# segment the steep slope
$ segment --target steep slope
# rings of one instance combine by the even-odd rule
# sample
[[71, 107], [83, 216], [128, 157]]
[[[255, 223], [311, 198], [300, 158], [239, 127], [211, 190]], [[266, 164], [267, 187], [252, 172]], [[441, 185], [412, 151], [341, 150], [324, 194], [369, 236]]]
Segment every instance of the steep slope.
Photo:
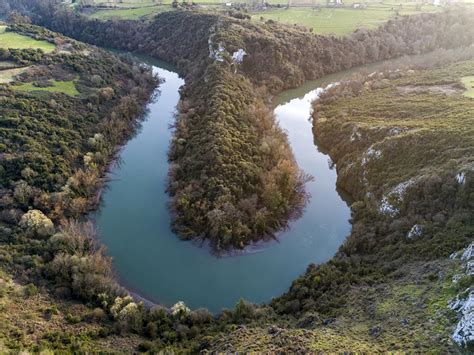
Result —
[[388, 23], [375, 31], [357, 31], [352, 35], [342, 39], [317, 36], [301, 30], [275, 24], [260, 24], [220, 15], [182, 11], [159, 14], [150, 22], [132, 21], [94, 21], [68, 9], [55, 7], [53, 2], [39, 1], [33, 11], [33, 19], [43, 25], [85, 41], [151, 55], [175, 63], [186, 76], [186, 85], [182, 92], [181, 114], [178, 118], [170, 158], [172, 165], [169, 191], [173, 197], [174, 228], [183, 239], [207, 239], [216, 252], [231, 248], [241, 248], [258, 240], [272, 237], [274, 233], [285, 226], [291, 217], [297, 215], [305, 201], [304, 184], [306, 177], [296, 166], [285, 136], [274, 120], [268, 104], [270, 95], [326, 74], [373, 61], [429, 51], [438, 48], [454, 48], [472, 43], [474, 34], [470, 25], [471, 13], [463, 11], [448, 11], [443, 13], [404, 17]]
[[[103, 310], [86, 307], [83, 303], [99, 304], [99, 294], [120, 295], [124, 293], [114, 280], [110, 260], [94, 239], [91, 225], [75, 222], [96, 207], [99, 190], [103, 184], [103, 177], [119, 146], [136, 131], [143, 108], [157, 84], [150, 68], [121, 59], [108, 53], [39, 27], [28, 25], [5, 26], [4, 33], [15, 41], [7, 41], [0, 33], [0, 72], [4, 81], [0, 86], [0, 300], [2, 310], [0, 333], [0, 352], [8, 349], [77, 348], [101, 329], [100, 322], [111, 324]], [[85, 323], [77, 325], [83, 319], [96, 319], [95, 324]], [[108, 349], [108, 344], [96, 344], [95, 349]]]
[[[138, 107], [133, 100], [101, 106], [113, 92], [138, 93], [136, 101], [147, 96], [135, 87], [151, 84], [142, 71], [93, 50], [94, 63], [103, 64], [104, 81], [86, 75], [95, 70], [86, 59], [92, 49], [46, 31], [20, 26], [18, 32], [55, 42], [55, 38], [87, 50], [72, 56], [48, 56], [40, 51], [8, 51], [8, 62], [26, 65], [54, 64], [50, 71], [34, 72], [1, 88], [8, 94], [3, 133], [13, 134], [21, 149], [30, 149], [33, 155], [8, 153], [1, 162], [16, 158], [14, 165], [7, 165], [2, 231], [2, 265], [16, 280], [6, 277], [7, 306], [19, 294], [34, 298], [37, 286], [64, 300], [71, 296], [89, 303], [90, 309], [79, 307], [78, 318], [66, 308], [54, 321], [80, 324], [72, 330], [74, 342], [59, 331], [40, 338], [58, 349], [78, 350], [77, 338], [93, 342], [98, 337], [108, 337], [110, 332], [127, 335], [121, 349], [161, 350], [170, 351], [240, 350], [307, 351], [338, 350], [417, 350], [446, 352], [458, 350], [448, 338], [454, 318], [446, 302], [472, 283], [472, 276], [463, 275], [454, 286], [451, 277], [459, 273], [460, 261], [446, 258], [450, 253], [466, 246], [472, 239], [472, 100], [462, 94], [461, 78], [472, 77], [472, 63], [421, 73], [395, 73], [340, 85], [316, 104], [315, 131], [337, 164], [341, 185], [355, 197], [352, 235], [336, 257], [327, 264], [309, 267], [307, 273], [295, 282], [289, 291], [269, 306], [257, 307], [240, 301], [234, 310], [226, 310], [216, 318], [203, 310], [192, 311], [180, 302], [170, 310], [158, 307], [146, 310], [118, 288], [111, 278], [110, 263], [92, 240], [93, 232], [85, 225], [69, 221], [54, 236], [52, 221], [80, 215], [90, 207], [100, 174], [116, 145], [132, 132]], [[154, 30], [148, 33], [149, 23], [127, 23], [128, 38], [116, 30], [124, 23], [89, 24], [73, 14], [51, 12], [48, 25], [95, 41], [146, 52], [153, 49], [164, 56], [186, 58], [179, 64], [189, 81], [183, 92], [171, 160], [180, 166], [172, 168], [174, 196], [179, 196], [177, 219], [182, 235], [212, 237], [216, 247], [240, 247], [251, 240], [261, 224], [257, 213], [241, 213], [255, 198], [262, 208], [272, 207], [274, 191], [256, 190], [263, 175], [283, 193], [300, 175], [289, 156], [288, 146], [269, 112], [267, 91], [250, 71], [257, 65], [265, 72], [265, 52], [274, 50], [275, 58], [287, 58], [276, 64], [274, 92], [302, 81], [300, 66], [308, 65], [316, 77], [344, 66], [355, 42], [313, 38], [337, 49], [328, 70], [316, 71], [327, 62], [318, 52], [302, 52], [315, 57], [303, 63], [301, 55], [291, 56], [284, 45], [293, 43], [293, 33], [280, 44], [278, 36], [264, 35], [253, 41], [244, 21], [190, 13], [175, 13], [170, 17], [157, 17]], [[417, 23], [430, 23], [425, 17], [405, 19], [380, 33], [380, 46], [388, 46], [387, 56], [472, 43], [471, 14], [447, 13], [428, 18], [436, 20], [427, 29]], [[8, 348], [34, 348], [39, 342], [17, 333], [29, 322], [15, 323], [14, 317], [7, 317]], [[281, 149], [289, 174], [272, 160], [265, 160], [268, 149], [262, 143], [275, 137]], [[74, 85], [81, 97], [63, 83], [75, 80], [54, 67], [70, 61], [81, 76]], [[412, 35], [403, 37], [408, 42], [382, 41], [411, 21]], [[283, 225], [287, 212], [279, 202], [268, 232]], [[124, 128], [103, 147], [101, 133], [108, 138], [118, 124]], [[171, 20], [160, 38], [152, 37], [161, 27], [159, 19]], [[14, 91], [12, 85], [30, 89], [49, 88], [41, 93]], [[183, 21], [197, 24], [194, 32], [182, 30]], [[59, 172], [45, 180], [34, 173], [48, 171]], [[422, 38], [436, 35], [436, 42], [420, 41], [416, 30]], [[313, 42], [312, 35], [299, 32], [294, 35]], [[128, 336], [131, 332], [148, 337], [147, 341]], [[241, 49], [247, 53], [242, 62], [236, 54]], [[31, 136], [43, 138], [40, 145], [33, 144]], [[98, 116], [85, 111], [103, 107]], [[198, 206], [201, 210], [196, 219], [190, 212]], [[125, 110], [118, 115], [111, 112], [113, 106]], [[207, 153], [207, 168], [198, 161]], [[32, 206], [47, 213], [26, 212]], [[55, 132], [48, 141], [42, 130]], [[81, 331], [91, 322], [94, 332]], [[53, 310], [33, 315], [49, 317]], [[141, 35], [154, 44], [138, 42]], [[182, 185], [190, 197], [179, 195]], [[246, 60], [255, 60], [251, 67], [246, 69]], [[71, 177], [64, 187], [61, 176]], [[244, 170], [243, 180], [233, 180]], [[23, 111], [35, 120], [23, 119]], [[219, 222], [215, 227], [204, 218]], [[243, 182], [243, 191], [233, 188]], [[53, 146], [57, 135], [63, 139]], [[48, 101], [34, 95], [47, 95]], [[45, 117], [54, 117], [53, 125]], [[249, 49], [257, 42], [259, 49]]]
[[[472, 75], [474, 62], [467, 61], [436, 69], [417, 71], [391, 71], [363, 76], [328, 89], [314, 104], [314, 131], [316, 139], [327, 148], [338, 169], [338, 185], [353, 195], [353, 231], [334, 259], [323, 265], [309, 267], [305, 275], [295, 281], [287, 294], [272, 303], [279, 312], [297, 315], [301, 322], [315, 313], [324, 320], [334, 318], [335, 328], [349, 316], [355, 324], [366, 325], [379, 344], [385, 344], [383, 350], [395, 350], [403, 343], [407, 349], [419, 347], [425, 351], [453, 343], [449, 338], [453, 318], [447, 302], [458, 293], [473, 285], [472, 273], [462, 273], [453, 284], [452, 278], [465, 267], [462, 262], [448, 259], [451, 254], [468, 246], [474, 239], [474, 133], [473, 129], [474, 101], [462, 94], [467, 90], [462, 84], [462, 78]], [[433, 333], [423, 327], [428, 321], [437, 332]], [[409, 340], [411, 333], [418, 336]], [[396, 345], [389, 345], [396, 338]]]

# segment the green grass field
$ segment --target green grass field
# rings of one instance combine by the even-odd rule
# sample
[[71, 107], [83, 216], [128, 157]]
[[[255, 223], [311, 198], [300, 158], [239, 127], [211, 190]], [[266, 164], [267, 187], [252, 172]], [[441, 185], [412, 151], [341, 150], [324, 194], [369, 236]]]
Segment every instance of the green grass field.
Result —
[[467, 77], [463, 77], [461, 80], [463, 84], [466, 88], [466, 90], [463, 94], [467, 97], [474, 98], [474, 76], [466, 76]]
[[[133, 1], [129, 0], [122, 2], [118, 2], [103, 0], [96, 0], [95, 3], [96, 6], [107, 6], [121, 8], [119, 7], [132, 8], [136, 8], [153, 6], [164, 5], [171, 5], [174, 0], [163, 0], [159, 1], [151, 0], [141, 0]], [[186, 0], [184, 1], [193, 2], [199, 4], [224, 4], [228, 2], [237, 3], [248, 3], [248, 0], [239, 0], [235, 1], [227, 0]], [[274, 1], [276, 3], [285, 3], [285, 0], [270, 0], [269, 3], [273, 3], [270, 1]], [[183, 0], [178, 0], [179, 3], [183, 2]]]
[[97, 18], [95, 19], [105, 20], [113, 18], [118, 18], [130, 20], [137, 20], [141, 18], [149, 17], [155, 14], [172, 10], [172, 7], [169, 5], [158, 5], [156, 6], [147, 6], [129, 9], [100, 9], [89, 16], [92, 18]]
[[34, 92], [35, 91], [42, 91], [58, 93], [62, 93], [66, 94], [70, 96], [75, 96], [80, 95], [76, 88], [74, 81], [59, 81], [51, 80], [53, 86], [47, 87], [37, 87], [32, 84], [34, 83], [26, 83], [19, 85], [13, 86], [13, 89], [20, 91]]
[[[402, 2], [395, 0], [383, 4], [379, 0], [367, 2], [369, 7], [364, 10], [345, 8], [324, 8], [320, 11], [311, 9], [315, 4], [326, 5], [326, 0], [293, 0], [293, 4], [304, 4], [308, 7], [292, 7], [291, 9], [277, 8], [255, 13], [252, 17], [256, 21], [262, 17], [266, 20], [270, 19], [287, 24], [299, 24], [313, 29], [315, 33], [343, 35], [350, 33], [360, 27], [371, 29], [375, 28], [395, 16], [397, 11], [401, 15], [407, 15], [422, 12], [438, 11], [432, 5], [424, 5], [418, 8], [416, 2]], [[150, 17], [157, 13], [174, 10], [171, 6], [172, 0], [162, 0], [159, 6], [155, 0], [139, 0], [135, 1], [129, 0], [121, 3], [108, 0], [96, 0], [97, 5], [113, 6], [116, 8], [98, 9], [89, 17], [104, 20], [116, 18], [130, 20], [136, 20]], [[204, 5], [209, 4], [225, 4], [228, 0], [194, 0], [195, 3]], [[289, 1], [281, 0], [267, 0], [268, 3], [285, 5]], [[347, 0], [343, 2], [346, 6], [359, 1], [355, 0]], [[238, 0], [231, 3], [249, 3], [244, 0]]]
[[45, 53], [51, 52], [55, 49], [55, 45], [45, 41], [39, 41], [27, 36], [22, 35], [12, 32], [6, 32], [6, 26], [0, 26], [0, 48], [21, 49], [26, 49], [30, 48], [37, 49], [42, 49]]
[[330, 34], [343, 35], [348, 34], [359, 28], [374, 29], [396, 15], [396, 9], [402, 15], [407, 15], [421, 12], [436, 11], [436, 8], [429, 6], [424, 6], [418, 11], [414, 5], [409, 5], [405, 4], [400, 8], [398, 3], [392, 3], [390, 4], [374, 4], [363, 10], [359, 9], [343, 8], [322, 8], [320, 11], [309, 8], [297, 8], [269, 10], [264, 12], [256, 13], [252, 18], [257, 21], [262, 17], [266, 20], [271, 19], [282, 23], [303, 25], [308, 28], [312, 28], [315, 33], [322, 34]]
[[148, 6], [153, 5], [159, 3], [159, 2], [152, 0], [139, 0], [135, 1], [129, 0], [123, 2], [107, 0], [95, 0], [94, 5], [106, 6], [127, 7], [137, 7]]

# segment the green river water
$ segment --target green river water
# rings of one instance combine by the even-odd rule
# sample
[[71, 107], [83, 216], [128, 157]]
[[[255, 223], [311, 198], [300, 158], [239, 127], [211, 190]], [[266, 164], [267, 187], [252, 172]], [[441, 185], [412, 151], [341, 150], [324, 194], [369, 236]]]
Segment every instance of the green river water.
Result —
[[347, 73], [325, 77], [321, 80], [307, 83], [299, 89], [287, 91], [275, 98], [275, 114], [280, 124], [286, 131], [297, 162], [304, 171], [314, 177], [314, 181], [308, 183], [306, 187], [311, 197], [301, 218], [291, 222], [289, 228], [278, 235], [278, 241], [257, 245], [249, 249], [243, 255], [228, 257], [217, 257], [212, 255], [207, 248], [201, 248], [190, 242], [182, 242], [170, 229], [170, 215], [167, 206], [169, 199], [166, 189], [168, 168], [167, 153], [172, 132], [169, 127], [174, 121], [175, 107], [179, 98], [179, 87], [185, 83], [170, 66], [158, 61], [150, 61], [157, 73], [164, 81], [160, 86], [158, 99], [148, 105], [148, 112], [140, 130], [123, 148], [120, 155], [121, 163], [112, 169], [109, 175], [110, 181], [103, 197], [103, 203], [97, 217], [97, 224], [101, 240], [106, 245], [121, 283], [129, 289], [150, 300], [169, 306], [178, 301], [183, 301], [192, 308], [205, 307], [216, 313], [225, 307], [232, 307], [241, 298], [256, 303], [267, 302], [286, 291], [293, 280], [304, 272], [310, 263], [322, 263], [331, 258], [350, 232], [350, 208], [336, 189], [336, 170], [330, 168], [329, 158], [315, 146], [310, 119], [311, 101], [317, 97], [318, 88], [336, 81]]

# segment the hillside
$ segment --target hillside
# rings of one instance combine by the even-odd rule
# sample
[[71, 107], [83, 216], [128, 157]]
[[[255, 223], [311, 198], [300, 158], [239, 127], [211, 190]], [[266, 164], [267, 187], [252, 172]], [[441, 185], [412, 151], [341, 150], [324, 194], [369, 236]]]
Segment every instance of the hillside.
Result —
[[468, 61], [415, 70], [394, 70], [363, 75], [330, 88], [314, 104], [314, 134], [336, 163], [339, 186], [352, 196], [352, 232], [335, 257], [325, 264], [308, 266], [307, 272], [295, 281], [287, 293], [260, 307], [241, 300], [234, 308], [214, 315], [203, 309], [191, 310], [180, 301], [170, 309], [160, 306], [149, 308], [131, 297], [117, 284], [111, 265], [90, 224], [81, 219], [96, 206], [105, 173], [118, 147], [135, 133], [143, 108], [156, 84], [149, 69], [66, 37], [165, 59], [176, 65], [187, 81], [181, 95], [169, 158], [171, 163], [169, 190], [172, 197], [173, 226], [182, 238], [208, 240], [216, 253], [272, 237], [305, 205], [304, 175], [297, 166], [285, 135], [273, 118], [271, 102], [273, 95], [311, 79], [367, 63], [400, 56], [470, 46], [473, 42], [472, 12], [453, 11], [404, 17], [371, 31], [360, 30], [344, 38], [325, 37], [271, 23], [258, 23], [226, 16], [180, 11], [160, 14], [151, 21], [95, 21], [44, 0], [27, 9], [33, 21], [65, 35], [23, 23], [2, 28], [0, 43], [8, 43], [0, 52], [1, 130], [1, 227], [0, 231], [1, 299], [5, 311], [0, 328], [2, 349], [53, 349], [71, 351], [87, 350], [191, 352], [220, 351], [393, 351], [458, 352], [464, 340], [452, 336], [458, 317], [466, 320], [462, 300], [448, 309], [449, 300], [468, 297], [473, 280], [470, 266], [473, 235], [473, 117], [472, 82], [474, 62]]
[[[416, 71], [388, 71], [342, 83], [328, 90], [314, 104], [314, 133], [317, 140], [326, 147], [338, 170], [338, 185], [353, 195], [353, 232], [333, 260], [326, 265], [309, 269], [305, 276], [295, 282], [287, 295], [273, 304], [284, 312], [306, 312], [315, 310], [328, 316], [343, 315], [348, 304], [353, 302], [352, 295], [368, 287], [378, 295], [374, 310], [365, 309], [373, 324], [393, 321], [394, 312], [416, 324], [431, 321], [440, 336], [448, 337], [445, 324], [449, 324], [450, 316], [446, 301], [472, 284], [472, 275], [468, 273], [453, 284], [456, 263], [448, 260], [451, 254], [468, 246], [474, 236], [473, 189], [474, 138], [473, 125], [474, 101], [465, 94], [469, 89], [462, 84], [463, 78], [472, 75], [474, 62], [467, 61], [436, 69]], [[391, 334], [405, 334], [403, 324], [397, 327], [391, 324], [388, 331], [385, 326], [379, 340], [389, 339]], [[404, 295], [417, 297], [424, 306], [417, 310], [401, 303]], [[298, 308], [292, 303], [298, 299]]]
[[454, 48], [472, 43], [473, 35], [469, 12], [452, 10], [437, 14], [425, 14], [406, 17], [388, 23], [373, 31], [362, 30], [343, 38], [317, 36], [306, 31], [270, 23], [262, 24], [226, 16], [188, 11], [177, 11], [159, 14], [151, 21], [94, 21], [68, 9], [52, 10], [48, 4], [40, 1], [34, 10], [36, 22], [84, 41], [149, 55], [175, 63], [186, 78], [170, 159], [172, 163], [169, 191], [173, 197], [174, 227], [182, 239], [196, 239], [208, 241], [216, 253], [235, 248], [242, 248], [258, 240], [273, 238], [304, 205], [306, 196], [303, 186], [306, 177], [296, 166], [287, 142], [280, 128], [275, 123], [267, 103], [271, 96], [282, 90], [299, 86], [305, 81], [359, 65], [409, 54], [423, 53], [439, 48]]
[[273, 309], [283, 317], [269, 321], [255, 321], [239, 327], [229, 334], [213, 339], [212, 351], [257, 351], [263, 349], [270, 351], [358, 351], [362, 352], [407, 351], [443, 353], [457, 352], [462, 345], [468, 353], [472, 347], [472, 310], [468, 305], [472, 300], [473, 275], [471, 270], [474, 227], [474, 162], [473, 101], [468, 94], [471, 87], [462, 84], [474, 71], [474, 61], [467, 61], [424, 70], [390, 70], [358, 75], [329, 89], [315, 101], [313, 119], [315, 139], [326, 147], [338, 170], [338, 185], [353, 195], [353, 232], [335, 257], [325, 265], [309, 265], [307, 273], [295, 281], [288, 293], [272, 302]]
[[[99, 328], [95, 325], [74, 326], [76, 318], [90, 314], [91, 310], [71, 299], [89, 301], [100, 292], [124, 293], [112, 278], [110, 261], [91, 237], [89, 224], [75, 222], [97, 206], [97, 195], [104, 182], [102, 178], [115, 154], [117, 147], [133, 134], [138, 125], [143, 107], [157, 83], [149, 68], [115, 57], [103, 51], [41, 28], [29, 25], [1, 26], [0, 41], [0, 207], [0, 299], [2, 310], [0, 333], [0, 350], [29, 348], [33, 349], [78, 346], [81, 334], [98, 332]], [[36, 329], [31, 322], [40, 325]]]

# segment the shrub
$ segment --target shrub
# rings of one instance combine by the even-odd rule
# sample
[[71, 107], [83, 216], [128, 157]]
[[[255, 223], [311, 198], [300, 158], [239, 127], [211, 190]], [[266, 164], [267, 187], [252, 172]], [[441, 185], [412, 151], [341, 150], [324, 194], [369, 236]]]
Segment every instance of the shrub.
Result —
[[79, 315], [74, 315], [70, 313], [68, 313], [65, 318], [71, 324], [76, 324], [80, 322], [81, 320], [81, 316]]
[[233, 314], [233, 318], [235, 322], [240, 322], [254, 318], [256, 306], [253, 304], [249, 303], [242, 299], [240, 299], [236, 305]]
[[38, 294], [38, 290], [36, 286], [35, 285], [30, 283], [24, 287], [24, 293], [25, 297], [31, 297], [37, 294]]
[[47, 275], [56, 281], [57, 284], [66, 285], [71, 289], [73, 296], [86, 301], [90, 301], [99, 302], [99, 295], [103, 293], [109, 295], [119, 294], [120, 289], [112, 277], [110, 259], [98, 252], [94, 254], [86, 256], [71, 255], [60, 253], [48, 264], [47, 271]]
[[156, 339], [159, 335], [158, 325], [157, 324], [153, 322], [148, 322], [145, 328], [145, 334], [152, 339]]
[[190, 309], [186, 306], [184, 302], [180, 301], [176, 303], [176, 304], [172, 306], [171, 310], [171, 314], [175, 317], [179, 319], [182, 318], [190, 313]]
[[1, 298], [7, 294], [8, 289], [8, 285], [6, 281], [0, 278], [0, 298]]
[[50, 236], [54, 231], [54, 225], [52, 221], [47, 217], [39, 210], [30, 210], [21, 217], [20, 223], [20, 227], [24, 228], [29, 235], [37, 237], [44, 238]]
[[129, 295], [124, 297], [117, 297], [114, 303], [110, 309], [111, 314], [118, 324], [118, 328], [119, 332], [132, 331], [138, 333], [142, 332], [143, 326], [143, 310], [141, 305], [137, 305]]
[[107, 315], [103, 309], [101, 308], [95, 307], [88, 315], [88, 317], [91, 321], [100, 322], [107, 320]]
[[147, 341], [140, 343], [138, 346], [138, 351], [143, 352], [148, 352], [152, 350], [153, 348], [153, 343], [149, 341]]
[[192, 311], [189, 315], [190, 323], [193, 324], [204, 324], [212, 322], [214, 318], [211, 312], [205, 308], [201, 308], [194, 311]]

